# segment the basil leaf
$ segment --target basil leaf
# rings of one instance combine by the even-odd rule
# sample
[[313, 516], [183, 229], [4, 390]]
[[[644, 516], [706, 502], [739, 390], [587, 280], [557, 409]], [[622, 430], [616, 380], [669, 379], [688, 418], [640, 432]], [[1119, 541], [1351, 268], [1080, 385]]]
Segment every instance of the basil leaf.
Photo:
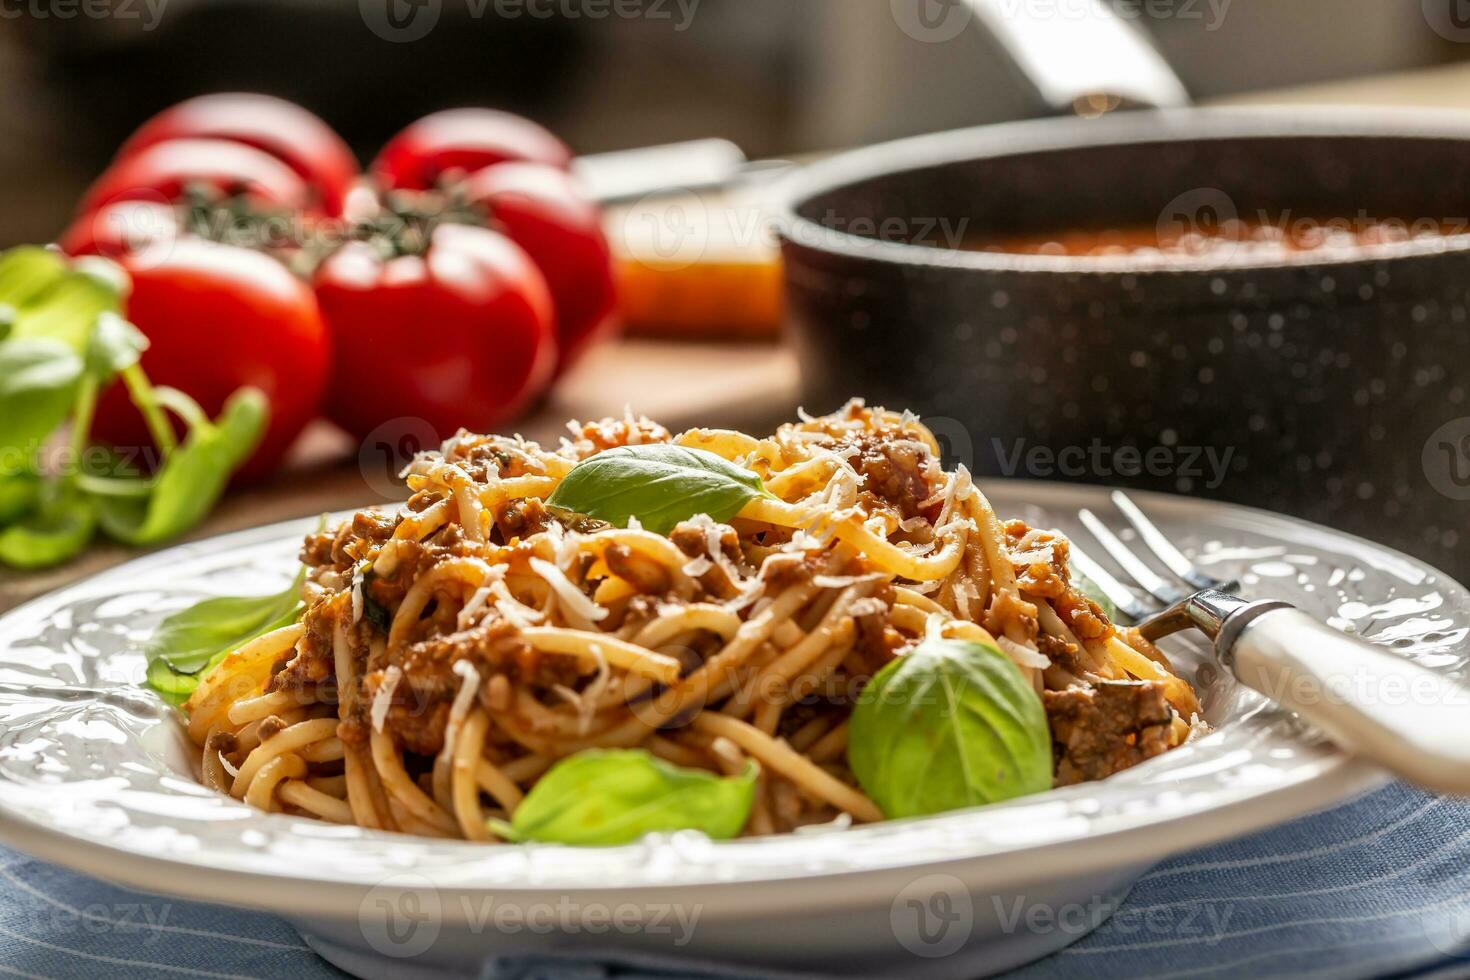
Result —
[[12, 338], [0, 344], [0, 448], [8, 447], [31, 453], [38, 451], [41, 443], [65, 421], [75, 401], [83, 371], [83, 360], [69, 347], [60, 341], [48, 338]]
[[680, 522], [703, 512], [720, 523], [734, 517], [750, 500], [769, 495], [758, 475], [707, 451], [664, 444], [618, 447], [603, 451], [575, 465], [547, 501], [548, 506], [625, 528], [633, 517], [646, 529], [666, 535]]
[[11, 339], [46, 338], [64, 343], [77, 354], [82, 354], [87, 350], [97, 318], [105, 312], [116, 313], [121, 307], [121, 299], [116, 285], [80, 271], [70, 271], [27, 305], [18, 308]]
[[649, 833], [698, 830], [715, 839], [731, 839], [742, 831], [753, 805], [758, 769], [753, 763], [741, 777], [724, 778], [708, 772], [674, 766], [642, 750], [584, 751], [560, 761], [537, 782], [515, 813], [510, 825], [494, 820], [490, 829], [509, 840], [550, 842], [580, 846], [609, 846], [634, 842]]
[[306, 573], [304, 565], [291, 584], [280, 593], [257, 597], [221, 597], [206, 599], [165, 619], [151, 636], [143, 650], [148, 664], [147, 684], [176, 706], [186, 700], [204, 676], [229, 652], [266, 633], [297, 621], [304, 609], [299, 597]]
[[85, 359], [86, 370], [101, 382], [105, 382], [115, 374], [137, 363], [148, 344], [146, 338], [135, 326], [113, 312], [103, 312], [98, 316], [88, 343]]
[[1099, 606], [1108, 620], [1114, 623], [1120, 622], [1120, 613], [1116, 605], [1096, 583], [1073, 567], [1071, 571], [1074, 588]]
[[16, 311], [34, 303], [56, 284], [69, 274], [69, 267], [63, 255], [58, 251], [36, 246], [19, 246], [0, 254], [0, 303]]
[[377, 575], [370, 565], [361, 574], [361, 584], [360, 593], [362, 597], [364, 619], [380, 632], [386, 635], [390, 633], [394, 614], [373, 597], [370, 588]]
[[15, 472], [0, 472], [0, 527], [9, 524], [19, 519], [32, 511], [40, 500], [42, 483], [38, 475], [33, 472], [23, 470]]
[[548, 507], [548, 512], [567, 529], [581, 533], [589, 534], [609, 529], [613, 526], [605, 521], [600, 520], [559, 507]]
[[168, 458], [154, 480], [151, 494], [137, 500], [119, 496], [98, 498], [103, 529], [110, 536], [130, 546], [152, 545], [173, 537], [194, 526], [214, 506], [234, 470], [250, 455], [264, 431], [269, 410], [264, 395], [254, 388], [244, 388], [231, 395], [216, 423], [196, 425], [182, 444]]
[[931, 639], [884, 667], [870, 682], [852, 715], [847, 759], [861, 786], [889, 818], [927, 815], [1037, 793], [1051, 788], [1053, 767], [1051, 736], [1042, 702], [1016, 666], [995, 647], [953, 640]]
[[40, 507], [0, 533], [0, 563], [27, 570], [50, 567], [67, 561], [82, 551], [94, 536], [97, 520], [96, 510], [91, 501], [71, 490], [64, 490], [41, 503]]

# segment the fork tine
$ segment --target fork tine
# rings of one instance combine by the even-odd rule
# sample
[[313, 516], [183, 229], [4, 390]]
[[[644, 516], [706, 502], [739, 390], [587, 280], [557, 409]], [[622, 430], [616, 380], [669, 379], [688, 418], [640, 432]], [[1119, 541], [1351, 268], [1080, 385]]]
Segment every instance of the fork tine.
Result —
[[1211, 589], [1224, 592], [1232, 592], [1238, 589], [1238, 582], [1226, 582], [1207, 574], [1191, 563], [1143, 513], [1123, 491], [1114, 491], [1111, 496], [1113, 502], [1137, 531], [1146, 546], [1177, 576], [1197, 589]]
[[1096, 586], [1113, 604], [1119, 611], [1135, 622], [1140, 622], [1156, 611], [1138, 598], [1136, 594], [1079, 548], [1075, 542], [1070, 542], [1071, 563], [1078, 572]]
[[1186, 594], [1171, 586], [1136, 555], [1099, 519], [1089, 510], [1085, 508], [1079, 511], [1079, 518], [1114, 560], [1146, 591], [1168, 606], [1185, 599]]

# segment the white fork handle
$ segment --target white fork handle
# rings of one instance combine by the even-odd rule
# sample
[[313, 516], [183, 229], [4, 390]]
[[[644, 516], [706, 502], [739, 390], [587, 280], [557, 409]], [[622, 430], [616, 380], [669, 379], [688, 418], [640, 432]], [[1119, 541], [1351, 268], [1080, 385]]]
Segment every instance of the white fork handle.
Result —
[[1239, 680], [1314, 724], [1345, 750], [1378, 764], [1400, 777], [1439, 792], [1470, 795], [1470, 688], [1385, 650], [1334, 629], [1297, 609], [1278, 609], [1263, 613], [1243, 627], [1229, 650], [1222, 652]]

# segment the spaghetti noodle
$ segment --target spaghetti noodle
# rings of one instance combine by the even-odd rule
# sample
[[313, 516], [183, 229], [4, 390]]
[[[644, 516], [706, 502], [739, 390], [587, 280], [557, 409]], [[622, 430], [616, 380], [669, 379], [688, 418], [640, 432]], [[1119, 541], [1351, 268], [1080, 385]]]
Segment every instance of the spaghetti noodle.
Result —
[[[756, 762], [760, 773], [745, 834], [784, 832], [809, 824], [883, 819], [846, 764], [849, 717], [867, 679], [929, 636], [991, 644], [1011, 659], [1043, 700], [1052, 734], [1058, 784], [1100, 778], [1179, 745], [1197, 722], [1195, 692], [1144, 639], [1115, 626], [1072, 580], [1065, 538], [997, 517], [965, 470], [943, 471], [934, 438], [917, 419], [853, 402], [833, 415], [791, 423], [764, 440], [728, 430], [694, 430], [675, 437], [649, 420], [629, 416], [581, 426], [554, 451], [521, 439], [460, 434], [407, 468], [411, 497], [399, 514], [364, 511], [339, 527], [306, 539], [305, 618], [231, 652], [200, 684], [184, 709], [208, 784], [259, 807], [384, 830], [489, 841], [553, 764], [586, 749], [641, 749], [677, 765], [729, 776]], [[575, 464], [609, 448], [661, 442], [710, 452], [759, 477], [766, 490], [722, 524], [696, 513], [662, 536], [639, 526], [613, 527], [546, 505]]]

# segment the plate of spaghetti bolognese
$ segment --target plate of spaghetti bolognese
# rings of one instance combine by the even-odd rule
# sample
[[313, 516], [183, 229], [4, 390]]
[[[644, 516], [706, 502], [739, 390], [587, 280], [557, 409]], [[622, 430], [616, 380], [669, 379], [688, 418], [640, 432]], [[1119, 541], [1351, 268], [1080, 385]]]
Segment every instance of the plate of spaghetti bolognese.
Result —
[[[675, 433], [634, 414], [573, 426], [558, 447], [464, 431], [408, 466], [405, 503], [252, 530], [155, 553], [0, 617], [0, 837], [45, 858], [154, 891], [275, 911], [290, 918], [326, 957], [358, 975], [472, 976], [480, 959], [506, 949], [578, 947], [686, 955], [765, 967], [974, 976], [1043, 955], [1081, 933], [1008, 929], [985, 894], [1051, 902], [1115, 901], [1142, 870], [1171, 854], [1328, 806], [1383, 778], [1229, 678], [1202, 646], [1178, 638], [1156, 647], [1127, 626], [1069, 562], [1077, 508], [1107, 506], [1103, 489], [1015, 481], [973, 482], [965, 466], [944, 467], [938, 442], [918, 417], [853, 402], [827, 417], [803, 416], [766, 437], [710, 428]], [[1470, 600], [1461, 586], [1417, 561], [1364, 541], [1284, 517], [1182, 497], [1144, 496], [1150, 515], [1198, 563], [1242, 582], [1244, 592], [1284, 599], [1435, 669], [1464, 674]], [[964, 940], [942, 951], [906, 915], [939, 894], [965, 910]], [[487, 925], [484, 902], [546, 911], [544, 930]], [[630, 906], [630, 930], [587, 929], [587, 910]], [[688, 932], [653, 927], [658, 908], [699, 912]]]

